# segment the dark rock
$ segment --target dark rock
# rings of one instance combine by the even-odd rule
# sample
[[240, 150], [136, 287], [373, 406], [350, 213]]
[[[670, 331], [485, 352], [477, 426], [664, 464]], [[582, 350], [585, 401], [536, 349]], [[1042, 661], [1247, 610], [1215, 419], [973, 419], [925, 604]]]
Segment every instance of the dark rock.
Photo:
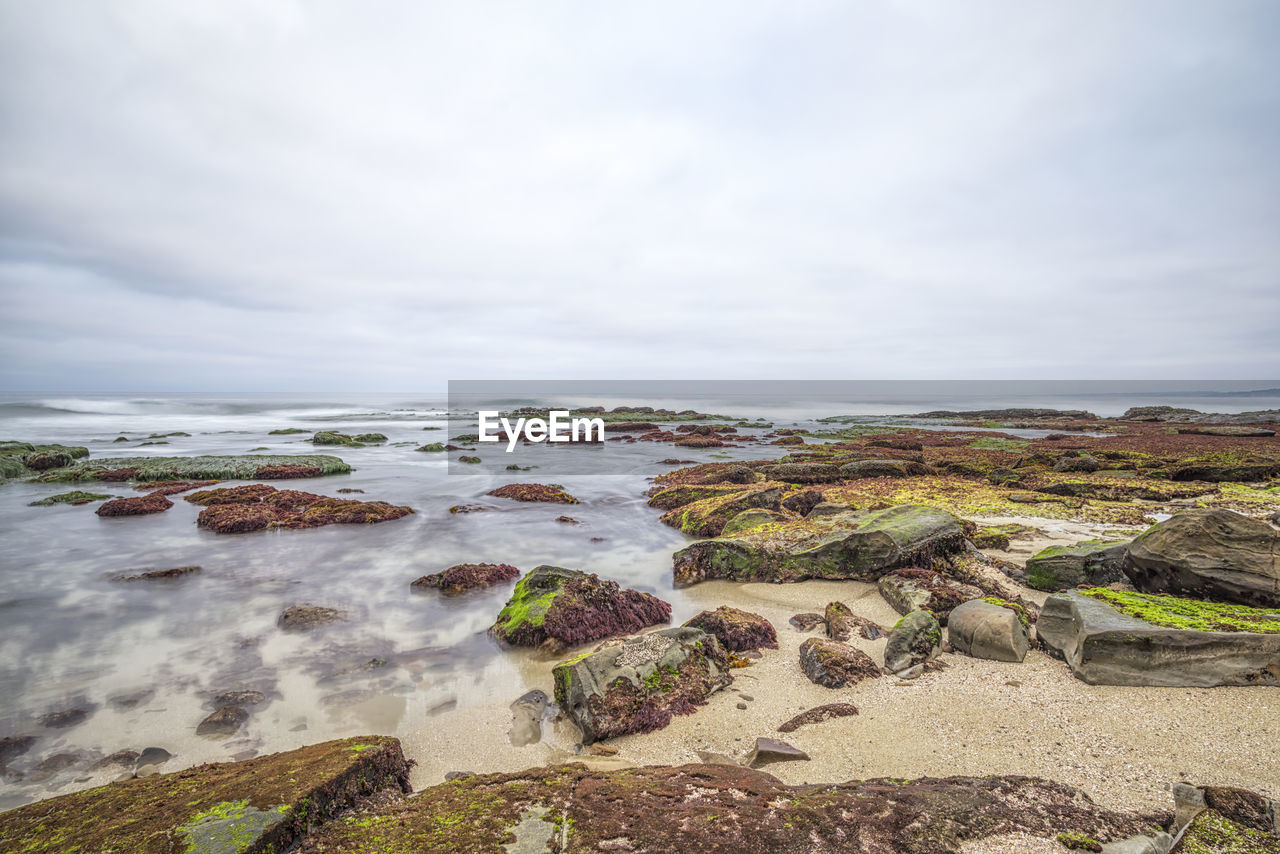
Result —
[[36, 736], [7, 736], [0, 739], [0, 767], [12, 759], [25, 754], [36, 741]]
[[877, 678], [881, 676], [881, 670], [869, 656], [856, 648], [840, 642], [822, 638], [809, 638], [800, 646], [799, 655], [801, 667], [810, 681], [828, 688], [841, 688], [850, 686], [868, 678]]
[[945, 625], [951, 610], [963, 602], [983, 596], [979, 588], [949, 578], [931, 570], [913, 568], [893, 571], [883, 576], [877, 582], [882, 597], [900, 614], [904, 615], [915, 610], [929, 610], [941, 624]]
[[761, 509], [753, 509], [741, 512], [731, 518], [724, 526], [719, 535], [732, 536], [768, 524], [789, 522], [793, 518], [775, 510]]
[[881, 478], [886, 477], [897, 478], [933, 474], [934, 470], [927, 466], [916, 462], [899, 460], [885, 460], [859, 460], [843, 464], [839, 468], [839, 472], [842, 478], [847, 479], [870, 478]]
[[1280, 474], [1280, 463], [1258, 463], [1239, 465], [1196, 465], [1177, 468], [1170, 472], [1169, 479], [1177, 482], [1195, 481], [1218, 482], [1249, 482], [1265, 480]]
[[790, 582], [811, 578], [873, 580], [889, 570], [964, 549], [964, 532], [957, 518], [943, 511], [918, 505], [902, 505], [885, 510], [865, 513], [848, 512], [814, 519], [814, 513], [802, 520], [734, 536], [693, 543], [673, 556], [673, 571], [676, 584], [686, 585], [717, 578], [744, 581]]
[[680, 627], [632, 637], [618, 644], [559, 665], [554, 669], [555, 699], [562, 711], [582, 730], [584, 744], [628, 733], [648, 732], [666, 727], [674, 714], [688, 714], [705, 703], [708, 696], [733, 681], [727, 654], [714, 637], [694, 628]]
[[47, 757], [34, 767], [28, 777], [31, 782], [42, 782], [50, 779], [58, 773], [79, 763], [82, 758], [80, 754], [74, 753], [58, 753]]
[[788, 483], [807, 484], [836, 482], [842, 479], [839, 467], [830, 463], [783, 463], [759, 467], [758, 471], [770, 480]]
[[51, 506], [61, 504], [66, 504], [74, 506], [78, 506], [96, 501], [104, 501], [113, 498], [111, 494], [92, 493], [78, 490], [56, 494], [36, 501], [30, 502], [28, 506]]
[[286, 608], [279, 616], [277, 620], [277, 626], [285, 631], [305, 631], [329, 624], [346, 620], [347, 616], [346, 612], [337, 609], [303, 603]]
[[488, 495], [524, 502], [535, 502], [569, 504], [579, 504], [579, 500], [569, 494], [561, 486], [530, 483], [519, 483], [506, 485], [490, 491]]
[[696, 628], [715, 636], [727, 651], [740, 652], [765, 648], [778, 649], [776, 631], [770, 622], [760, 615], [725, 606], [721, 606], [714, 611], [703, 611], [683, 625]]
[[257, 705], [265, 701], [265, 696], [262, 692], [254, 690], [235, 690], [225, 692], [214, 698], [211, 703], [214, 707], [235, 706], [248, 706]]
[[806, 516], [815, 507], [824, 501], [823, 495], [820, 491], [811, 489], [794, 493], [781, 501], [782, 507], [801, 516]]
[[954, 650], [981, 659], [1012, 662], [1022, 662], [1029, 648], [1027, 632], [1028, 627], [1018, 613], [1013, 609], [979, 599], [975, 599], [959, 605], [951, 612], [947, 628], [947, 638]]
[[160, 493], [152, 493], [143, 496], [120, 498], [105, 502], [96, 509], [95, 513], [101, 517], [114, 517], [144, 515], [165, 511], [173, 506], [173, 502]]
[[835, 703], [819, 706], [808, 710], [777, 726], [779, 732], [790, 733], [803, 726], [821, 723], [831, 719], [859, 714], [857, 708], [849, 703]]
[[196, 734], [201, 736], [214, 735], [230, 735], [236, 732], [249, 719], [249, 713], [243, 708], [236, 706], [224, 706], [209, 715], [197, 726]]
[[1185, 510], [1150, 528], [1131, 543], [1125, 556], [1124, 571], [1140, 591], [1185, 593], [1196, 597], [1264, 607], [1280, 606], [1280, 532], [1263, 522], [1228, 510], [1210, 509]]
[[162, 765], [172, 757], [171, 753], [163, 748], [153, 746], [146, 748], [137, 756], [136, 767], [151, 766], [158, 766]]
[[1049, 653], [1065, 660], [1077, 677], [1090, 684], [1148, 686], [1205, 687], [1224, 685], [1280, 685], [1280, 634], [1204, 631], [1158, 626], [1122, 613], [1104, 602], [1073, 591], [1048, 597], [1037, 621], [1037, 638]]
[[817, 628], [822, 628], [825, 632], [826, 628], [826, 623], [823, 615], [814, 613], [804, 613], [791, 616], [789, 622], [794, 626], [801, 631], [807, 632]]
[[201, 572], [201, 566], [182, 566], [159, 570], [150, 570], [138, 573], [115, 575], [112, 580], [118, 582], [126, 582], [170, 580], [186, 577]]
[[1235, 437], [1239, 438], [1246, 437], [1262, 438], [1276, 436], [1276, 431], [1272, 429], [1237, 426], [1199, 426], [1178, 428], [1178, 434], [1201, 435]]
[[1029, 587], [1052, 592], [1068, 589], [1084, 584], [1100, 586], [1127, 580], [1123, 568], [1129, 541], [1113, 541], [1093, 540], [1076, 543], [1069, 546], [1053, 546], [1045, 548], [1026, 561], [1026, 582]]
[[449, 595], [453, 595], [470, 590], [485, 588], [519, 577], [520, 573], [516, 567], [506, 564], [463, 564], [453, 566], [441, 572], [423, 576], [411, 583], [413, 588], [436, 588]]
[[824, 618], [828, 638], [842, 642], [850, 639], [855, 632], [861, 637], [868, 640], [875, 640], [887, 636], [887, 630], [870, 620], [855, 614], [843, 602], [831, 602], [826, 606]]
[[630, 634], [652, 625], [666, 622], [670, 617], [670, 605], [649, 594], [619, 587], [617, 583], [575, 570], [543, 565], [537, 567], [517, 583], [511, 598], [501, 612], [490, 631], [501, 639], [518, 646], [538, 646], [549, 638], [555, 638], [570, 646], [575, 646], [615, 635]]
[[677, 528], [688, 534], [699, 537], [714, 537], [720, 535], [728, 522], [746, 510], [757, 509], [777, 510], [780, 506], [781, 490], [776, 487], [739, 489], [728, 493], [708, 496], [670, 510], [662, 515], [661, 520], [664, 524]]
[[185, 501], [206, 507], [197, 518], [198, 526], [221, 534], [250, 532], [267, 528], [312, 528], [335, 524], [371, 524], [398, 519], [413, 513], [412, 508], [379, 501], [361, 501], [335, 498], [294, 490], [280, 490], [265, 484], [253, 484], [244, 486], [200, 491], [185, 496]]
[[80, 724], [87, 720], [89, 714], [87, 710], [78, 708], [44, 714], [39, 719], [41, 725], [50, 728], [69, 728]]
[[1094, 456], [1082, 455], [1077, 457], [1064, 457], [1054, 464], [1053, 470], [1057, 472], [1070, 472], [1091, 473], [1099, 471], [1103, 466]]
[[778, 762], [787, 761], [809, 761], [809, 755], [803, 751], [786, 742], [775, 739], [761, 737], [756, 739], [756, 746], [744, 764], [752, 768], [758, 768]]
[[936, 657], [940, 653], [941, 627], [933, 614], [924, 610], [915, 610], [902, 617], [891, 630], [884, 652], [886, 669], [893, 673], [899, 673]]

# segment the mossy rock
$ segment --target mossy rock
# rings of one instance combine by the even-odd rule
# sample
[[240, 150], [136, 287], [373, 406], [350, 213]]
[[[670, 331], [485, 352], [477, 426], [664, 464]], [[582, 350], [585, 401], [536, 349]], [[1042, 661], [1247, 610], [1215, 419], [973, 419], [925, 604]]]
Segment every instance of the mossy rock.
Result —
[[76, 460], [89, 456], [88, 449], [80, 446], [44, 445], [13, 441], [0, 442], [0, 479], [6, 479], [27, 476], [37, 472], [43, 472], [71, 465]]
[[49, 506], [61, 504], [80, 505], [97, 501], [105, 501], [116, 497], [109, 494], [94, 493], [77, 490], [68, 492], [56, 494], [36, 501], [30, 502], [30, 506]]
[[1026, 584], [1032, 588], [1052, 592], [1068, 589], [1082, 584], [1103, 585], [1127, 580], [1122, 570], [1128, 541], [1088, 540], [1065, 546], [1050, 546], [1026, 561]]
[[1170, 854], [1280, 854], [1280, 840], [1276, 836], [1243, 826], [1231, 821], [1214, 809], [1207, 809], [1198, 814], [1190, 823]]
[[775, 511], [779, 509], [782, 495], [781, 489], [775, 485], [771, 487], [760, 487], [745, 489], [701, 499], [669, 511], [660, 518], [663, 523], [696, 537], [714, 537], [720, 535], [727, 523], [745, 510], [765, 509]]
[[569, 647], [616, 635], [633, 633], [649, 626], [666, 622], [670, 616], [670, 605], [649, 594], [622, 588], [615, 582], [576, 570], [544, 565], [535, 568], [517, 583], [510, 599], [499, 614], [490, 631], [498, 638], [518, 646], [538, 646], [551, 638]]
[[268, 435], [296, 435], [308, 433], [309, 431], [303, 428], [280, 428], [269, 431]]
[[364, 447], [364, 443], [354, 436], [333, 431], [321, 431], [314, 434], [310, 440], [313, 445], [323, 446]]
[[648, 499], [648, 506], [663, 510], [672, 510], [706, 498], [721, 497], [741, 493], [745, 487], [741, 485], [679, 485], [658, 490]]
[[1104, 602], [1124, 614], [1135, 617], [1153, 625], [1179, 629], [1212, 632], [1246, 632], [1260, 634], [1280, 634], [1280, 609], [1273, 608], [1259, 609], [1236, 604], [1203, 601], [1166, 595], [1147, 594], [1130, 591], [1118, 591], [1103, 587], [1080, 589], [1081, 594]]
[[109, 851], [137, 854], [231, 854], [287, 850], [313, 826], [361, 799], [385, 789], [408, 793], [408, 766], [397, 738], [366, 736], [329, 742], [240, 762], [203, 765], [174, 773], [127, 780], [39, 802], [0, 813], [0, 850], [24, 854], [93, 854]]
[[437, 442], [429, 443], [416, 448], [417, 451], [431, 453], [440, 453], [445, 451], [445, 447], [443, 443]]
[[45, 472], [37, 479], [41, 482], [135, 482], [181, 480], [244, 480], [318, 476], [350, 473], [351, 467], [337, 457], [325, 455], [234, 455], [225, 456], [103, 458]]

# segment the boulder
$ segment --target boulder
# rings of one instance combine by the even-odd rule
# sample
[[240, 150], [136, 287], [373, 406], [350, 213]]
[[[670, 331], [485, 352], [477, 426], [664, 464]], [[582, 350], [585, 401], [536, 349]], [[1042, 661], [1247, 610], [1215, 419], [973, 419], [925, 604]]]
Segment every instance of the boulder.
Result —
[[941, 624], [945, 625], [951, 610], [963, 602], [984, 595], [978, 587], [956, 581], [931, 570], [921, 569], [905, 569], [891, 572], [881, 577], [877, 584], [883, 598], [900, 614], [904, 615], [915, 610], [929, 610]]
[[778, 511], [765, 509], [754, 509], [740, 512], [727, 522], [720, 533], [725, 536], [731, 536], [768, 524], [789, 522], [792, 517]]
[[887, 636], [887, 630], [870, 620], [855, 614], [843, 602], [830, 602], [826, 607], [823, 619], [826, 625], [826, 631], [829, 638], [842, 642], [850, 639], [855, 632], [864, 639], [875, 640]]
[[847, 644], [817, 637], [808, 639], [800, 646], [799, 655], [801, 667], [807, 677], [816, 684], [830, 688], [841, 688], [848, 687], [868, 678], [877, 678], [882, 675], [880, 669], [867, 654]]
[[744, 511], [754, 509], [776, 510], [780, 507], [781, 490], [775, 487], [741, 489], [725, 494], [706, 497], [670, 510], [662, 515], [661, 519], [663, 523], [696, 537], [714, 537], [720, 535], [726, 524]]
[[560, 664], [554, 669], [555, 699], [563, 712], [581, 729], [584, 744], [625, 734], [648, 732], [666, 727], [674, 714], [688, 714], [707, 701], [708, 696], [733, 681], [727, 653], [715, 637], [695, 628], [679, 627], [628, 638], [621, 643]]
[[1185, 593], [1195, 597], [1267, 607], [1280, 606], [1280, 532], [1264, 522], [1222, 509], [1195, 509], [1184, 511], [1148, 529], [1131, 543], [1125, 556], [1124, 571], [1138, 589], [1145, 592]]
[[810, 757], [807, 753], [784, 741], [763, 737], [757, 738], [755, 747], [742, 764], [752, 768], [758, 768], [774, 763], [786, 761], [809, 761]]
[[144, 515], [166, 511], [173, 506], [173, 502], [159, 493], [153, 493], [142, 496], [119, 498], [105, 502], [96, 509], [95, 513], [101, 517], [113, 517]]
[[278, 616], [277, 625], [282, 630], [291, 632], [309, 630], [332, 623], [344, 621], [347, 617], [346, 613], [338, 609], [308, 604], [298, 604], [287, 608]]
[[1053, 546], [1045, 548], [1026, 561], [1026, 584], [1032, 588], [1053, 592], [1071, 588], [1084, 584], [1099, 586], [1127, 580], [1123, 568], [1128, 541], [1090, 540], [1067, 546]]
[[1029, 648], [1027, 632], [1028, 627], [1021, 616], [1014, 609], [980, 599], [964, 602], [951, 611], [947, 629], [947, 637], [953, 649], [976, 658], [999, 661], [1022, 662]]
[[777, 731], [787, 733], [792, 732], [803, 726], [821, 723], [835, 718], [849, 716], [858, 714], [858, 709], [853, 705], [846, 703], [834, 703], [823, 705], [807, 710], [792, 718], [777, 727]]
[[237, 706], [225, 706], [208, 715], [197, 727], [196, 734], [201, 736], [216, 735], [232, 735], [248, 720], [249, 714], [245, 709]]
[[933, 474], [934, 470], [927, 466], [917, 462], [902, 460], [875, 459], [877, 460], [859, 460], [843, 464], [838, 468], [842, 478], [847, 479], [892, 477], [893, 478]]
[[831, 483], [842, 479], [839, 467], [831, 463], [785, 463], [763, 466], [756, 470], [770, 480], [788, 483], [802, 484]]
[[893, 673], [900, 673], [936, 657], [941, 651], [941, 628], [936, 618], [929, 611], [915, 610], [902, 617], [890, 631], [884, 652], [886, 670]]
[[412, 582], [411, 587], [419, 589], [438, 589], [448, 595], [454, 595], [470, 590], [485, 588], [520, 577], [520, 572], [516, 567], [506, 564], [462, 564], [450, 567], [440, 572], [423, 576]]
[[518, 483], [503, 486], [490, 491], [487, 495], [505, 498], [522, 502], [533, 502], [571, 504], [579, 504], [579, 500], [568, 493], [560, 485], [548, 485], [533, 483]]
[[686, 627], [696, 628], [716, 637], [725, 649], [732, 652], [740, 652], [757, 650], [763, 648], [778, 649], [776, 631], [770, 622], [762, 616], [726, 606], [721, 606], [713, 611], [704, 611], [685, 623]]
[[806, 516], [815, 507], [824, 501], [823, 494], [818, 490], [808, 489], [791, 494], [782, 501], [783, 508], [802, 516]]
[[1101, 463], [1094, 457], [1089, 455], [1081, 455], [1074, 457], [1063, 457], [1054, 464], [1053, 471], [1060, 472], [1092, 473], [1099, 471], [1102, 467]]
[[647, 593], [622, 588], [615, 582], [576, 570], [544, 565], [535, 568], [516, 584], [512, 595], [490, 630], [497, 637], [516, 646], [538, 646], [552, 638], [568, 646], [576, 646], [611, 636], [635, 633], [649, 626], [665, 622], [670, 618], [670, 605]]
[[[1208, 687], [1223, 685], [1280, 685], [1280, 634], [1243, 631], [1224, 631], [1164, 626], [1124, 613], [1096, 596], [1110, 596], [1117, 601], [1129, 600], [1150, 608], [1151, 618], [1177, 623], [1179, 612], [1194, 615], [1207, 604], [1170, 597], [1142, 597], [1138, 594], [1115, 594], [1104, 589], [1091, 590], [1092, 596], [1074, 590], [1048, 597], [1037, 621], [1037, 638], [1049, 653], [1065, 660], [1077, 677], [1090, 684], [1145, 686]], [[1185, 625], [1213, 625], [1212, 621], [1185, 617]], [[1209, 611], [1214, 622], [1224, 621], [1221, 610]], [[1242, 625], [1264, 615], [1249, 612]], [[1275, 626], [1280, 631], [1280, 617]]]
[[374, 834], [380, 850], [426, 854], [517, 851], [632, 852], [734, 852], [885, 854], [929, 854], [984, 849], [982, 839], [1015, 833], [1052, 840], [1059, 832], [1078, 832], [1107, 842], [1144, 832], [1150, 817], [1110, 811], [1094, 804], [1084, 792], [1063, 784], [1024, 776], [1006, 776], [863, 780], [834, 785], [787, 785], [766, 772], [728, 763], [598, 770], [575, 764], [533, 768], [515, 773], [470, 776], [427, 789], [413, 797], [388, 803], [370, 815], [330, 822], [313, 835], [311, 850], [339, 854], [369, 851]]
[[815, 518], [814, 513], [804, 519], [730, 537], [696, 542], [673, 555], [673, 573], [676, 584], [686, 585], [717, 578], [741, 581], [793, 582], [810, 578], [872, 580], [895, 568], [910, 565], [964, 549], [964, 533], [959, 521], [948, 512], [920, 505], [902, 505], [884, 510], [869, 512], [847, 512]]

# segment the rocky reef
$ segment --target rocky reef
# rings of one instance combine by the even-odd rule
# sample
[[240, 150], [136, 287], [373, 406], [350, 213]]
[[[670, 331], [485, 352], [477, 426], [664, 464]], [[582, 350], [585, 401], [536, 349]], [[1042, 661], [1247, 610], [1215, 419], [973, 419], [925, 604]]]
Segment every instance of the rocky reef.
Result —
[[112, 458], [95, 459], [45, 471], [38, 479], [43, 482], [126, 482], [197, 480], [253, 480], [301, 478], [350, 473], [351, 467], [338, 458], [324, 455], [237, 455], [232, 456], [152, 457]]
[[220, 534], [249, 532], [270, 528], [312, 528], [335, 524], [371, 524], [398, 519], [413, 513], [411, 508], [378, 501], [363, 501], [335, 498], [294, 490], [280, 490], [265, 484], [251, 484], [246, 486], [197, 491], [184, 497], [186, 501], [205, 507], [196, 519], [200, 527]]

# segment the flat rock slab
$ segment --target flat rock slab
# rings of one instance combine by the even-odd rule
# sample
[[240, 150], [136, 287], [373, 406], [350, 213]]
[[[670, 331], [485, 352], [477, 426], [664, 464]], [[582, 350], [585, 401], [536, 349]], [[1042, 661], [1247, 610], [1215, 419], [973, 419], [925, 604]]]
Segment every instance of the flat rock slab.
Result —
[[1090, 684], [1140, 686], [1202, 687], [1280, 684], [1280, 635], [1163, 628], [1124, 614], [1105, 603], [1072, 591], [1048, 597], [1036, 625], [1038, 638], [1050, 653], [1065, 660], [1077, 677]]
[[387, 788], [408, 792], [408, 767], [397, 738], [370, 736], [333, 741], [235, 763], [208, 764], [173, 773], [128, 780], [31, 804], [0, 814], [0, 851], [17, 851], [26, 854], [85, 854], [110, 851], [134, 854], [232, 854], [286, 850], [313, 825], [350, 806], [355, 800]]
[[962, 842], [1018, 831], [1051, 837], [1069, 829], [1106, 842], [1142, 833], [1145, 818], [1101, 809], [1075, 788], [1035, 778], [1005, 777], [865, 781], [825, 786], [788, 786], [766, 772], [724, 763], [593, 771], [577, 764], [465, 778], [425, 790], [415, 797], [329, 823], [304, 843], [299, 854], [383, 851], [451, 854], [526, 850], [652, 852], [764, 852], [798, 854], [825, 851], [858, 854], [932, 854], [957, 850]]

